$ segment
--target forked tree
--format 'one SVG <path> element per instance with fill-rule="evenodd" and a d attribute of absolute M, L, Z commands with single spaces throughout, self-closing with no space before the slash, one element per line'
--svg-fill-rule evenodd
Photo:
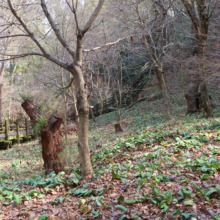
<path fill-rule="evenodd" d="M 196 46 L 194 53 L 197 57 L 198 65 L 198 70 L 193 79 L 189 88 L 188 94 L 185 95 L 187 102 L 188 108 L 188 112 L 194 112 L 198 111 L 198 99 L 199 89 L 201 96 L 201 107 L 203 110 L 206 117 L 212 117 L 213 115 L 211 104 L 208 93 L 206 84 L 205 61 L 205 52 L 207 44 L 209 28 L 210 19 L 215 9 L 218 0 L 213 1 L 205 0 L 182 0 L 182 1 L 188 14 L 193 26 L 193 31 L 195 36 L 195 40 Z"/>
<path fill-rule="evenodd" d="M 21 5 L 17 4 L 13 4 L 12 0 L 7 0 L 9 12 L 17 19 L 17 22 L 13 24 L 20 29 L 20 33 L 17 36 L 9 34 L 8 38 L 26 37 L 32 40 L 36 47 L 38 51 L 27 52 L 29 53 L 17 54 L 15 56 L 16 51 L 12 54 L 5 54 L 9 59 L 13 59 L 21 57 L 34 56 L 40 56 L 45 58 L 49 60 L 55 64 L 69 71 L 73 75 L 75 84 L 77 104 L 78 114 L 79 112 L 78 137 L 78 148 L 79 152 L 80 164 L 81 175 L 84 177 L 91 176 L 93 173 L 93 169 L 91 161 L 90 156 L 88 141 L 89 106 L 88 99 L 88 87 L 85 81 L 83 70 L 83 40 L 85 35 L 91 27 L 98 15 L 103 5 L 104 0 L 99 0 L 97 5 L 90 17 L 84 26 L 79 24 L 76 11 L 78 2 L 77 0 L 75 5 L 73 1 L 71 5 L 67 0 L 65 1 L 71 11 L 75 21 L 76 34 L 75 38 L 76 44 L 75 48 L 63 37 L 58 25 L 52 16 L 52 12 L 49 11 L 45 0 L 41 0 L 41 4 L 40 5 L 45 17 L 50 25 L 50 29 L 52 29 L 61 45 L 64 47 L 71 57 L 72 61 L 71 63 L 65 62 L 51 54 L 45 45 L 39 37 L 39 35 L 35 34 L 36 29 L 33 28 L 33 25 L 30 25 L 28 19 L 21 17 L 25 16 L 25 12 L 21 13 L 22 7 L 26 7 L 27 10 L 27 5 L 31 5 L 39 7 L 37 2 L 31 2 L 26 5 L 23 1 Z M 38 23 L 36 21 L 35 25 Z"/>
<path fill-rule="evenodd" d="M 139 36 L 141 36 L 141 41 L 155 71 L 161 91 L 163 92 L 164 106 L 165 113 L 167 119 L 171 119 L 170 110 L 171 108 L 169 94 L 167 90 L 167 86 L 165 80 L 163 68 L 163 59 L 167 54 L 169 46 L 173 44 L 170 43 L 170 37 L 172 30 L 172 21 L 173 17 L 169 15 L 169 11 L 172 7 L 172 5 L 169 1 L 155 0 L 139 0 L 135 1 L 131 0 L 123 0 L 119 10 L 122 15 L 122 20 L 127 28 L 126 30 L 129 30 L 133 28 L 133 32 L 139 33 Z"/>

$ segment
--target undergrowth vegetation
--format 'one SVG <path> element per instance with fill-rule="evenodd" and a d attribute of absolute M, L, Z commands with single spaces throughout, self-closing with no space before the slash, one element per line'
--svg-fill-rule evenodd
<path fill-rule="evenodd" d="M 91 148 L 91 155 L 95 173 L 92 179 L 82 179 L 80 175 L 76 141 L 76 136 L 64 141 L 65 153 L 68 164 L 67 171 L 55 175 L 53 170 L 48 176 L 44 174 L 43 170 L 40 145 L 36 142 L 32 142 L 18 146 L 16 145 L 10 150 L 0 152 L 1 165 L 0 178 L 0 200 L 1 204 L 0 219 L 121 219 L 211 219 L 220 220 L 220 210 L 220 125 L 219 112 L 215 112 L 216 117 L 212 119 L 202 119 L 202 113 L 195 115 L 186 115 L 181 108 L 174 110 L 176 116 L 170 121 L 165 121 L 156 102 L 152 103 L 142 102 L 130 109 L 122 110 L 122 124 L 125 132 L 115 135 L 112 119 L 116 117 L 114 112 L 98 117 L 96 123 L 91 122 L 89 140 Z"/>

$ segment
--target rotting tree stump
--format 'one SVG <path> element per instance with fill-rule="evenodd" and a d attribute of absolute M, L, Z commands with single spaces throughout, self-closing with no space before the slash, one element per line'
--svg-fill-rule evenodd
<path fill-rule="evenodd" d="M 41 133 L 42 154 L 43 159 L 44 161 L 44 165 L 45 169 L 50 171 L 53 170 L 57 173 L 58 173 L 64 170 L 66 163 L 63 152 L 65 150 L 62 146 L 61 139 L 59 134 L 60 132 L 60 128 L 63 118 L 59 116 L 53 114 L 49 120 L 48 125 L 46 125 L 42 128 Z"/>
<path fill-rule="evenodd" d="M 64 157 L 64 149 L 62 146 L 60 137 L 59 132 L 60 134 L 60 127 L 63 119 L 61 116 L 53 115 L 52 115 L 47 124 L 47 125 L 43 126 L 40 132 L 41 141 L 42 147 L 42 156 L 44 161 L 44 165 L 46 172 L 47 173 L 51 171 L 55 171 L 56 174 L 62 171 L 64 171 L 64 169 L 66 165 L 66 161 Z M 40 112 L 38 108 L 29 100 L 25 100 L 21 105 L 30 118 L 32 122 L 36 125 L 39 117 L 40 117 Z"/>
<path fill-rule="evenodd" d="M 123 130 L 121 124 L 122 123 L 119 123 L 115 124 L 115 132 L 118 133 L 123 132 Z"/>

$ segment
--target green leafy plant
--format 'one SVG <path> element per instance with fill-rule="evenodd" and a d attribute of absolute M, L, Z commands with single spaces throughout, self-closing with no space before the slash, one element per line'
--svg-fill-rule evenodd
<path fill-rule="evenodd" d="M 38 133 L 40 133 L 42 129 L 46 124 L 47 123 L 45 119 L 41 116 L 38 118 L 38 120 L 35 126 L 34 125 L 34 130 Z"/>

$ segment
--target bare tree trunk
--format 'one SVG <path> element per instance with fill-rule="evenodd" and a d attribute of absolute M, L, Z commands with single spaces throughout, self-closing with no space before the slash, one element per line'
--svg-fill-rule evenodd
<path fill-rule="evenodd" d="M 150 49 L 147 42 L 146 37 L 143 37 L 143 42 L 148 55 L 150 59 L 153 64 L 154 68 L 156 72 L 159 83 L 159 85 L 163 93 L 164 105 L 165 108 L 164 108 L 167 120 L 171 119 L 170 110 L 171 106 L 170 105 L 170 99 L 168 94 L 166 85 L 162 69 L 158 64 L 156 60 L 156 58 L 153 53 Z"/>
<path fill-rule="evenodd" d="M 72 93 L 73 103 L 75 114 L 75 119 L 77 126 L 78 129 L 79 120 L 79 116 L 77 107 L 77 103 L 75 93 L 73 85 L 72 87 Z"/>
<path fill-rule="evenodd" d="M 120 122 L 120 115 L 121 101 L 121 93 L 119 85 L 118 84 L 119 92 L 119 99 L 118 101 L 117 96 L 115 90 L 114 90 L 116 102 L 117 104 L 117 123 L 115 125 L 115 131 L 116 133 L 123 132 L 122 126 Z"/>
<path fill-rule="evenodd" d="M 64 127 L 65 139 L 68 140 L 67 129 L 67 118 L 68 104 L 65 92 L 64 91 L 63 97 L 64 95 Z"/>
<path fill-rule="evenodd" d="M 212 109 L 211 103 L 208 92 L 206 84 L 206 75 L 204 67 L 205 67 L 204 57 L 205 55 L 206 41 L 205 39 L 201 39 L 201 41 L 197 45 L 198 49 L 197 58 L 199 59 L 198 64 L 199 62 L 199 69 L 201 70 L 200 75 L 200 85 L 201 101 L 201 105 L 202 109 L 204 112 L 204 117 L 213 117 L 214 115 Z"/>
<path fill-rule="evenodd" d="M 75 85 L 76 87 L 77 109 L 79 114 L 78 133 L 78 146 L 80 161 L 80 167 L 81 175 L 84 177 L 88 177 L 93 175 L 93 169 L 90 157 L 90 154 L 88 142 L 88 137 L 89 117 L 89 113 L 88 92 L 88 87 L 84 80 L 82 71 L 81 67 L 75 66 L 74 67 L 75 71 L 77 72 L 76 77 Z"/>
<path fill-rule="evenodd" d="M 90 106 L 89 110 L 90 108 L 90 112 L 92 117 L 93 122 L 96 123 L 95 117 L 93 111 L 93 106 Z"/>
<path fill-rule="evenodd" d="M 3 119 L 3 105 L 2 107 L 3 103 L 3 96 L 2 98 L 3 94 L 3 90 L 2 92 L 3 84 L 0 84 L 0 121 L 4 120 Z"/>
<path fill-rule="evenodd" d="M 46 172 L 51 171 L 55 171 L 55 173 L 60 173 L 59 172 L 64 170 L 66 163 L 63 152 L 64 152 L 64 149 L 61 144 L 61 140 L 59 135 L 60 131 L 60 126 L 62 122 L 62 117 L 55 115 L 53 115 L 49 120 L 48 124 L 44 126 L 43 127 L 41 131 L 42 156 L 44 161 L 44 166 L 46 170 Z M 37 124 L 38 118 L 40 117 L 40 113 L 37 107 L 29 100 L 25 100 L 21 105 L 34 124 Z"/>
<path fill-rule="evenodd" d="M 66 141 L 68 139 L 67 132 L 67 115 L 68 107 L 68 103 L 66 95 L 66 91 L 64 89 L 63 91 L 64 105 L 64 132 Z M 64 82 L 63 75 L 61 72 L 61 77 L 62 87 L 64 87 Z"/>
<path fill-rule="evenodd" d="M 199 75 L 197 75 L 199 74 L 195 75 L 191 82 L 189 86 L 189 89 L 187 94 L 185 94 L 186 102 L 187 100 L 187 112 L 192 113 L 198 112 L 200 109 L 200 99 L 198 91 L 199 89 L 199 83 L 200 85 L 199 79 Z"/>
<path fill-rule="evenodd" d="M 159 67 L 157 66 L 155 66 L 155 68 L 159 82 L 160 87 L 163 93 L 164 104 L 164 108 L 166 116 L 166 119 L 169 120 L 171 119 L 170 112 L 170 101 L 169 96 L 167 90 L 166 84 L 164 78 L 163 73 Z"/>
<path fill-rule="evenodd" d="M 103 111 L 103 100 L 101 92 L 99 90 L 100 100 L 100 105 L 101 107 L 100 111 L 100 115 L 102 115 Z"/>
<path fill-rule="evenodd" d="M 205 51 L 208 37 L 209 25 L 209 20 L 211 16 L 213 11 L 211 13 L 208 6 L 207 8 L 207 3 L 205 0 L 195 1 L 192 5 L 191 2 L 186 0 L 182 0 L 183 3 L 194 27 L 194 32 L 196 40 L 196 44 L 197 46 L 195 51 L 195 55 L 197 56 L 198 61 L 199 77 L 198 77 L 201 95 L 201 102 L 202 108 L 206 117 L 212 117 L 213 115 L 212 108 L 210 103 L 209 96 L 207 90 L 205 78 L 206 78 L 204 70 L 205 64 L 204 59 L 205 55 Z M 216 6 L 216 4 L 213 9 L 214 10 Z M 189 110 L 190 106 L 188 106 Z"/>
<path fill-rule="evenodd" d="M 204 81 L 200 84 L 201 100 L 201 105 L 202 109 L 204 112 L 204 117 L 213 117 L 214 115 L 213 113 L 211 104 L 207 89 L 205 81 Z"/>
<path fill-rule="evenodd" d="M 5 64 L 5 62 L 2 62 L 0 73 L 0 121 L 2 121 L 3 117 L 3 90 L 2 92 L 3 84 L 3 75 Z"/>

